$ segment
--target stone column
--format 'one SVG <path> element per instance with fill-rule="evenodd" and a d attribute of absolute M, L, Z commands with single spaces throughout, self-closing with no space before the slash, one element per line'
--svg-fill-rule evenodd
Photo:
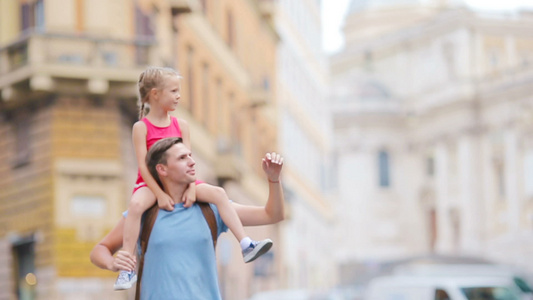
<path fill-rule="evenodd" d="M 445 143 L 440 142 L 436 147 L 435 153 L 436 175 L 436 194 L 437 234 L 436 251 L 442 253 L 450 253 L 453 249 L 452 225 L 450 221 L 449 178 L 449 153 Z"/>
<path fill-rule="evenodd" d="M 479 33 L 473 33 L 472 35 L 473 43 L 471 52 L 469 60 L 471 61 L 471 69 L 468 75 L 469 78 L 477 78 L 481 76 L 485 73 L 487 68 L 486 65 L 487 64 L 484 58 L 483 51 L 484 53 L 483 44 L 483 39 Z"/>
<path fill-rule="evenodd" d="M 15 274 L 13 267 L 12 246 L 11 242 L 8 237 L 0 238 L 0 263 L 3 267 L 0 270 L 0 276 L 3 280 L 0 280 L 0 300 L 5 300 L 14 299 L 14 294 L 13 296 L 15 280 L 13 274 Z"/>
<path fill-rule="evenodd" d="M 481 143 L 480 147 L 481 149 L 479 175 L 480 185 L 480 193 L 479 212 L 482 218 L 479 223 L 480 245 L 483 249 L 487 249 L 488 242 L 490 238 L 490 228 L 492 225 L 493 220 L 489 221 L 488 216 L 491 216 L 491 210 L 496 198 L 495 191 L 496 181 L 494 171 L 494 160 L 491 139 L 488 133 L 481 138 Z"/>
<path fill-rule="evenodd" d="M 504 67 L 508 68 L 512 68 L 516 67 L 517 63 L 516 47 L 515 38 L 511 36 L 507 36 L 505 39 L 505 53 L 506 61 L 507 65 Z"/>
<path fill-rule="evenodd" d="M 461 226 L 460 231 L 460 242 L 461 250 L 470 253 L 474 253 L 479 250 L 480 242 L 480 221 L 481 217 L 480 204 L 479 184 L 481 180 L 479 169 L 480 151 L 475 142 L 475 138 L 470 135 L 466 135 L 460 138 L 458 146 L 459 172 L 460 206 L 461 210 L 460 215 L 460 222 Z"/>
<path fill-rule="evenodd" d="M 517 233 L 519 229 L 521 207 L 518 194 L 518 181 L 517 154 L 517 133 L 511 129 L 509 129 L 505 132 L 504 139 L 504 160 L 505 168 L 504 172 L 505 176 L 505 200 L 507 201 L 508 223 L 509 233 Z"/>

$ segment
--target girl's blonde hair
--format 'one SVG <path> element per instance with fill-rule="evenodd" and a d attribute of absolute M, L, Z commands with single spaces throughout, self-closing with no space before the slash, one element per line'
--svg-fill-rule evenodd
<path fill-rule="evenodd" d="M 165 77 L 174 76 L 181 78 L 179 72 L 171 68 L 165 67 L 149 67 L 141 73 L 139 79 L 138 83 L 139 113 L 139 119 L 143 118 L 145 114 L 145 107 L 149 102 L 149 97 L 150 91 L 154 88 L 158 89 L 163 86 Z"/>

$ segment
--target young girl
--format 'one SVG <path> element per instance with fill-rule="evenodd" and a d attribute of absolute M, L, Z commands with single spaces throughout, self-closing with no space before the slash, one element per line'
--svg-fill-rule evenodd
<path fill-rule="evenodd" d="M 140 120 L 133 125 L 132 136 L 139 169 L 137 181 L 131 198 L 125 223 L 123 249 L 133 255 L 140 231 L 141 218 L 144 212 L 156 202 L 160 208 L 172 211 L 175 204 L 171 197 L 162 190 L 148 171 L 145 160 L 148 149 L 157 141 L 166 137 L 182 137 L 185 145 L 190 148 L 190 140 L 188 124 L 183 120 L 179 120 L 168 113 L 176 109 L 180 98 L 180 76 L 175 70 L 168 68 L 151 67 L 141 73 L 138 84 L 140 103 Z M 246 236 L 242 224 L 223 189 L 198 181 L 189 185 L 188 189 L 182 200 L 184 207 L 191 207 L 197 197 L 199 201 L 215 204 L 224 222 L 240 242 L 245 263 L 250 262 L 268 251 L 272 245 L 272 240 L 255 241 Z M 133 286 L 137 279 L 134 270 L 121 270 L 114 286 L 115 290 L 127 289 Z M 150 107 L 148 114 L 144 117 L 145 103 Z"/>

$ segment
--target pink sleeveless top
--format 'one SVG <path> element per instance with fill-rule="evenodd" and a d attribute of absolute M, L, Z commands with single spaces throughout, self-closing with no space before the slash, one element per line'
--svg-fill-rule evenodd
<path fill-rule="evenodd" d="M 147 118 L 143 118 L 142 121 L 146 124 L 147 130 L 146 140 L 147 152 L 152 146 L 154 144 L 161 139 L 169 137 L 181 137 L 182 135 L 181 130 L 179 126 L 177 118 L 171 116 L 171 124 L 166 127 L 158 127 L 152 124 Z M 134 190 L 134 192 L 139 188 L 147 185 L 146 184 L 141 175 L 140 170 L 138 170 L 138 175 Z"/>

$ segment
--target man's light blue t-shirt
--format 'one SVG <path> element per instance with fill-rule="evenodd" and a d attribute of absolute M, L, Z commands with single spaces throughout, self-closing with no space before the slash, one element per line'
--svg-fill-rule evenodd
<path fill-rule="evenodd" d="M 215 252 L 213 246 L 212 238 L 210 229 L 199 206 L 194 204 L 191 208 L 184 208 L 182 203 L 178 203 L 172 211 L 160 210 L 152 230 L 144 260 L 144 267 L 141 285 L 141 300 L 212 300 L 221 299 L 218 282 Z M 217 221 L 218 235 L 229 230 L 221 218 L 215 205 L 211 205 Z"/>

